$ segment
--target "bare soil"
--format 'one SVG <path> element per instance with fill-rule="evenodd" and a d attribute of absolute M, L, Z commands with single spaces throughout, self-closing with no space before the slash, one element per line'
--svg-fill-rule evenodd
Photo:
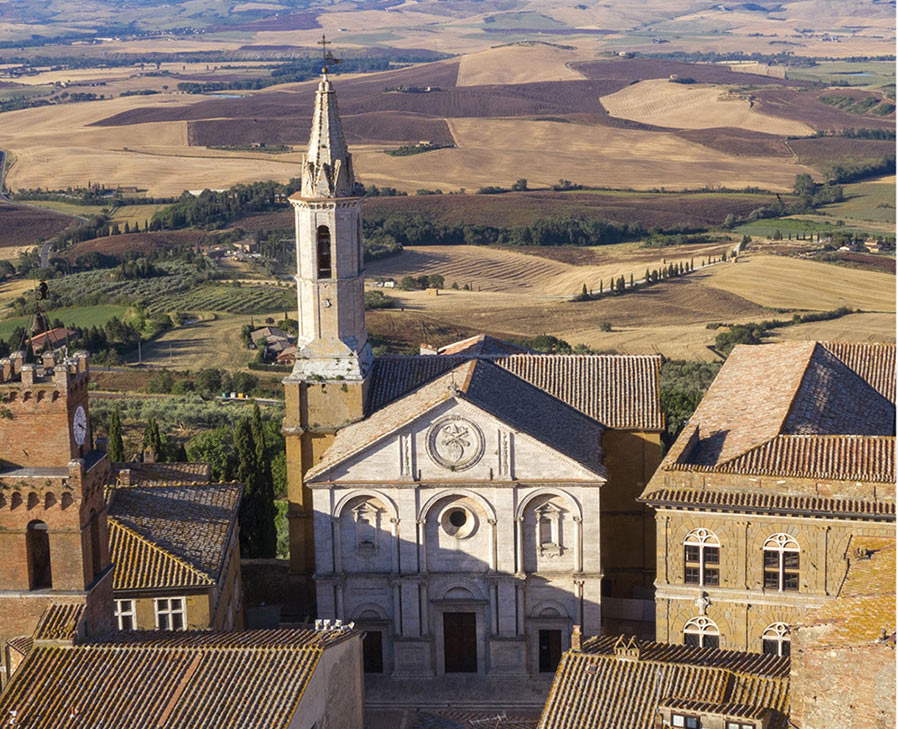
<path fill-rule="evenodd" d="M 45 239 L 56 235 L 77 222 L 75 218 L 55 212 L 44 209 L 13 204 L 0 201 L 0 248 L 13 247 L 36 244 Z"/>

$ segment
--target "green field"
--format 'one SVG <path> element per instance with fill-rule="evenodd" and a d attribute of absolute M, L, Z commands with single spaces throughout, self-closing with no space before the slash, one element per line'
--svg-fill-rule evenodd
<path fill-rule="evenodd" d="M 104 324 L 114 317 L 122 317 L 129 307 L 117 305 L 95 305 L 92 306 L 59 308 L 48 312 L 48 318 L 52 321 L 58 319 L 62 321 L 67 325 L 79 327 L 100 326 Z M 29 327 L 33 318 L 29 315 L 11 318 L 0 321 L 0 338 L 6 338 L 10 336 L 16 327 Z"/>
<path fill-rule="evenodd" d="M 831 218 L 844 220 L 848 224 L 858 221 L 887 224 L 883 226 L 883 230 L 894 232 L 896 219 L 895 212 L 895 199 L 896 189 L 894 176 L 877 180 L 844 185 L 844 201 L 823 207 L 818 212 Z"/>
<path fill-rule="evenodd" d="M 293 288 L 280 288 L 268 286 L 235 286 L 234 285 L 204 284 L 185 292 L 171 294 L 151 299 L 147 303 L 147 310 L 153 313 L 175 311 L 188 312 L 211 311 L 238 314 L 250 314 L 291 311 L 295 303 L 295 292 Z"/>
<path fill-rule="evenodd" d="M 895 83 L 895 65 L 893 61 L 870 61 L 860 62 L 838 61 L 824 61 L 811 68 L 787 68 L 787 78 L 792 79 L 818 81 L 836 86 L 847 85 L 861 87 L 869 86 L 875 88 Z"/>
<path fill-rule="evenodd" d="M 78 217 L 87 217 L 101 214 L 105 208 L 99 205 L 82 205 L 74 203 L 56 201 L 36 200 L 22 200 L 21 202 L 30 206 L 39 207 L 48 209 L 65 214 Z"/>
<path fill-rule="evenodd" d="M 840 226 L 821 216 L 813 216 L 761 219 L 736 227 L 733 232 L 753 236 L 770 237 L 778 230 L 786 237 L 790 233 L 794 236 L 798 233 L 804 234 L 815 233 L 827 234 L 840 233 L 850 233 L 867 234 L 871 232 L 867 227 L 847 224 Z"/>

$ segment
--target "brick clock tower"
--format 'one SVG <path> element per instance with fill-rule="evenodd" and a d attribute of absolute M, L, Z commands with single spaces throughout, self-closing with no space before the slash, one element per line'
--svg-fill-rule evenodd
<path fill-rule="evenodd" d="M 108 480 L 110 466 L 104 453 L 92 450 L 88 405 L 88 366 L 85 352 L 66 359 L 49 353 L 37 364 L 25 364 L 21 351 L 0 361 L 0 556 L 0 647 L 15 636 L 31 636 L 45 610 L 55 604 L 86 606 L 76 630 L 88 635 L 100 633 L 112 628 L 112 570 L 109 562 L 104 485 Z"/>
<path fill-rule="evenodd" d="M 295 212 L 298 308 L 299 327 L 296 360 L 292 373 L 284 381 L 286 407 L 284 425 L 287 458 L 291 570 L 300 612 L 311 612 L 311 576 L 314 570 L 314 556 L 310 493 L 304 484 L 304 475 L 330 445 L 338 429 L 363 417 L 368 378 L 372 359 L 365 326 L 364 271 L 361 220 L 361 199 L 353 196 L 354 180 L 352 161 L 343 134 L 334 90 L 325 69 L 316 94 L 308 152 L 302 163 L 300 191 L 289 198 Z"/>

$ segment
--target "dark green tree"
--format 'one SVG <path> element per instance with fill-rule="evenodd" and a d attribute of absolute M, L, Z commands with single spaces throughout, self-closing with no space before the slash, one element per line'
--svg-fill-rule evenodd
<path fill-rule="evenodd" d="M 164 456 L 165 445 L 158 423 L 154 418 L 150 418 L 144 430 L 142 446 L 145 452 L 148 450 L 152 452 L 157 460 L 162 460 Z"/>
<path fill-rule="evenodd" d="M 123 462 L 125 458 L 124 453 L 124 447 L 122 433 L 122 427 L 119 408 L 115 407 L 110 416 L 107 435 L 107 453 L 110 460 L 116 462 Z"/>
<path fill-rule="evenodd" d="M 245 487 L 240 509 L 241 555 L 247 558 L 272 558 L 276 555 L 277 539 L 275 524 L 276 509 L 274 502 L 274 489 L 269 461 L 265 453 L 265 437 L 260 414 L 256 405 L 252 420 L 242 418 L 234 428 L 234 446 L 237 458 L 237 479 Z M 257 445 L 255 434 L 262 443 Z"/>

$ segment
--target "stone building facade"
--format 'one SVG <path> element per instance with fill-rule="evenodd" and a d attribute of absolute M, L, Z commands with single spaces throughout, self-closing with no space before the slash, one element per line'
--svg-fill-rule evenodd
<path fill-rule="evenodd" d="M 894 345 L 824 344 L 809 342 L 736 348 L 646 489 L 643 499 L 656 509 L 657 534 L 656 629 L 658 640 L 756 652 L 790 653 L 791 627 L 821 609 L 839 593 L 848 567 L 852 540 L 892 535 L 895 521 L 894 460 Z"/>
<path fill-rule="evenodd" d="M 331 84 L 325 77 L 318 86 L 309 151 L 303 164 L 301 191 L 290 199 L 296 211 L 299 338 L 296 364 L 285 385 L 291 564 L 297 606 L 313 578 L 318 617 L 354 622 L 366 630 L 366 664 L 369 671 L 404 678 L 466 673 L 524 677 L 553 671 L 575 622 L 596 633 L 608 617 L 651 624 L 654 539 L 650 510 L 635 501 L 660 459 L 660 434 L 664 427 L 659 398 L 660 357 L 536 355 L 491 339 L 419 356 L 371 357 L 364 324 L 364 266 L 359 205 Z"/>

